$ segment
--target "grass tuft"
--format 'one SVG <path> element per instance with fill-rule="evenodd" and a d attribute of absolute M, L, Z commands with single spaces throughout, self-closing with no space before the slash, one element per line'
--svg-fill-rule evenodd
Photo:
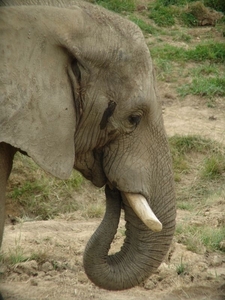
<path fill-rule="evenodd" d="M 182 242 L 187 248 L 187 250 L 197 253 L 201 254 L 205 252 L 206 251 L 221 251 L 220 244 L 224 239 L 225 233 L 225 227 L 221 227 L 217 228 L 208 226 L 204 224 L 202 225 L 204 226 L 197 226 L 185 224 L 180 224 L 176 230 L 176 234 L 178 241 Z"/>
<path fill-rule="evenodd" d="M 171 7 L 156 5 L 151 10 L 149 16 L 149 18 L 153 19 L 155 23 L 159 26 L 167 27 L 172 26 L 175 24 L 175 17 L 174 19 L 175 12 L 173 8 Z"/>
<path fill-rule="evenodd" d="M 193 61 L 197 62 L 208 61 L 216 63 L 224 63 L 225 61 L 225 43 L 213 43 L 209 42 L 209 43 L 197 45 L 194 49 L 190 49 L 186 50 L 187 49 L 177 47 L 172 45 L 166 44 L 163 46 L 159 46 L 151 47 L 151 53 L 153 58 L 160 58 L 165 60 L 182 61 Z"/>
<path fill-rule="evenodd" d="M 211 78 L 194 78 L 192 82 L 193 83 L 183 85 L 177 89 L 178 93 L 183 97 L 189 94 L 204 96 L 210 97 L 221 96 L 225 96 L 225 77 L 223 78 L 219 77 L 213 78 L 215 77 Z"/>
<path fill-rule="evenodd" d="M 212 156 L 206 158 L 204 162 L 203 167 L 201 171 L 201 178 L 204 179 L 215 179 L 222 176 L 224 173 L 225 175 L 225 156 L 220 153 L 218 154 L 212 154 Z"/>
<path fill-rule="evenodd" d="M 134 0 L 96 0 L 95 3 L 104 7 L 109 10 L 111 10 L 118 13 L 128 12 L 132 12 L 136 9 L 135 2 Z"/>
<path fill-rule="evenodd" d="M 43 171 L 30 159 L 18 153 L 15 158 L 14 163 L 14 171 L 11 176 L 8 195 L 8 201 L 14 205 L 12 206 L 20 207 L 21 217 L 25 215 L 31 218 L 37 218 L 45 220 L 52 218 L 58 214 L 71 212 L 78 210 L 78 204 L 73 196 L 74 192 L 79 190 L 82 185 L 84 180 L 80 172 L 74 171 L 68 180 L 59 180 L 47 174 Z M 18 182 L 18 176 L 20 179 Z"/>
<path fill-rule="evenodd" d="M 140 27 L 141 30 L 145 33 L 151 34 L 155 34 L 159 31 L 155 27 L 151 25 L 146 23 L 145 21 L 140 18 L 133 15 L 130 15 L 129 18 L 130 20 Z"/>
<path fill-rule="evenodd" d="M 215 147 L 210 139 L 205 139 L 200 136 L 194 135 L 181 136 L 179 135 L 175 135 L 171 137 L 170 136 L 169 141 L 171 148 L 172 153 L 180 155 L 188 153 L 191 151 L 194 151 L 204 153 L 209 150 L 210 150 Z"/>

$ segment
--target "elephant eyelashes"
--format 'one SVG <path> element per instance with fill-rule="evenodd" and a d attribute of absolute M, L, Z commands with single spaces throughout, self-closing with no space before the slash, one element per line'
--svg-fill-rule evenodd
<path fill-rule="evenodd" d="M 133 125 L 137 126 L 140 122 L 141 121 L 141 117 L 143 116 L 139 115 L 130 115 L 128 119 L 130 124 Z"/>
<path fill-rule="evenodd" d="M 81 73 L 78 65 L 78 61 L 75 59 L 74 59 L 71 64 L 71 67 L 74 74 L 77 79 L 77 80 L 80 85 L 81 79 Z"/>

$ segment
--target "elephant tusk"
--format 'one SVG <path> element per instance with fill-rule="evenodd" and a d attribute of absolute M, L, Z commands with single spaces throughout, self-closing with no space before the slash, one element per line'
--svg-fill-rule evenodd
<path fill-rule="evenodd" d="M 148 228 L 155 232 L 158 232 L 162 230 L 162 224 L 155 215 L 149 205 L 145 197 L 144 197 L 140 194 L 124 193 L 125 196 L 131 207 L 136 214 Z"/>

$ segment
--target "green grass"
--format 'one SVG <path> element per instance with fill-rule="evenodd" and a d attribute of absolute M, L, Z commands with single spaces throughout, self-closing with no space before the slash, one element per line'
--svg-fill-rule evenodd
<path fill-rule="evenodd" d="M 204 253 L 206 249 L 206 251 L 220 251 L 220 242 L 224 240 L 225 232 L 225 227 L 219 227 L 217 228 L 204 224 L 201 226 L 197 226 L 185 224 L 179 224 L 177 227 L 176 231 L 176 235 L 177 239 L 181 241 L 188 248 L 186 249 L 196 253 Z"/>
<path fill-rule="evenodd" d="M 155 2 L 154 0 L 154 5 L 161 6 L 166 6 L 175 5 L 177 6 L 182 5 L 186 5 L 188 3 L 196 1 L 197 0 L 156 0 Z"/>
<path fill-rule="evenodd" d="M 14 249 L 9 249 L 9 253 L 8 251 L 7 255 L 2 255 L 2 259 L 1 257 L 2 262 L 7 262 L 8 265 L 15 265 L 19 263 L 24 262 L 29 260 L 29 258 L 28 256 L 24 254 L 23 248 L 20 246 L 18 246 Z"/>
<path fill-rule="evenodd" d="M 209 139 L 205 139 L 199 136 L 193 136 L 191 135 L 183 136 L 176 135 L 169 138 L 170 147 L 172 156 L 174 175 L 174 179 L 176 183 L 177 195 L 177 204 L 178 208 L 191 211 L 196 205 L 195 201 L 200 201 L 202 204 L 202 199 L 206 199 L 218 191 L 220 186 L 224 186 L 225 160 L 224 147 L 217 143 Z"/>
<path fill-rule="evenodd" d="M 214 64 L 205 64 L 205 63 L 202 65 L 200 65 L 194 68 L 192 68 L 191 72 L 191 76 L 195 77 L 206 76 L 212 75 L 213 76 L 218 76 L 219 74 L 219 72 L 218 65 Z"/>
<path fill-rule="evenodd" d="M 107 9 L 111 10 L 118 13 L 128 12 L 132 12 L 136 9 L 135 2 L 134 0 L 97 0 L 93 2 L 104 7 Z"/>
<path fill-rule="evenodd" d="M 167 27 L 169 26 L 173 26 L 175 23 L 175 19 L 174 14 L 175 16 L 175 11 L 173 8 L 164 6 L 153 6 L 150 11 L 149 18 L 153 19 L 155 23 L 159 26 Z"/>
<path fill-rule="evenodd" d="M 14 163 L 14 169 L 11 178 L 8 195 L 9 201 L 14 205 L 20 208 L 21 213 L 19 217 L 24 217 L 44 219 L 44 220 L 52 218 L 58 214 L 72 212 L 78 209 L 79 205 L 73 197 L 73 193 L 79 190 L 84 180 L 80 172 L 74 171 L 69 180 L 59 180 L 47 174 L 43 171 L 30 159 L 18 153 L 16 156 Z M 20 180 L 17 180 L 18 176 Z"/>
<path fill-rule="evenodd" d="M 197 62 L 208 61 L 215 63 L 224 63 L 225 61 L 225 43 L 216 43 L 208 42 L 206 43 L 197 45 L 194 49 L 190 49 L 186 50 L 187 49 L 177 47 L 169 44 L 165 44 L 162 46 L 158 46 L 151 47 L 151 54 L 153 58 L 158 58 L 166 60 L 181 61 L 193 61 Z"/>
<path fill-rule="evenodd" d="M 192 211 L 194 210 L 196 206 L 191 202 L 185 201 L 180 201 L 178 202 L 177 203 L 177 208 L 183 210 Z"/>
<path fill-rule="evenodd" d="M 175 135 L 171 137 L 170 136 L 169 141 L 170 145 L 172 153 L 172 154 L 177 155 L 181 155 L 189 153 L 192 151 L 203 153 L 205 153 L 210 150 L 214 149 L 215 146 L 213 142 L 209 139 L 202 138 L 201 136 L 195 135 L 179 136 L 181 135 Z"/>
<path fill-rule="evenodd" d="M 190 43 L 188 42 L 190 42 L 192 38 L 191 35 L 188 34 L 184 32 L 182 32 L 179 30 L 177 31 L 175 31 L 171 32 L 171 35 L 174 36 L 173 40 L 176 41 L 182 41 Z"/>
<path fill-rule="evenodd" d="M 171 61 L 170 61 L 163 59 L 156 59 L 155 58 L 154 63 L 157 67 L 157 79 L 165 81 L 170 82 L 174 79 L 173 72 L 173 67 Z"/>
<path fill-rule="evenodd" d="M 98 218 L 103 217 L 105 210 L 105 204 L 99 201 L 93 203 L 89 203 L 83 211 L 82 214 L 83 217 L 92 219 L 93 218 Z"/>
<path fill-rule="evenodd" d="M 177 88 L 179 95 L 183 97 L 189 94 L 204 96 L 210 97 L 221 96 L 225 96 L 225 76 L 224 78 L 220 77 L 203 78 L 199 77 L 201 78 L 194 78 L 192 82 L 188 84 L 182 85 L 183 86 Z"/>
<path fill-rule="evenodd" d="M 130 15 L 129 18 L 130 20 L 140 27 L 141 30 L 145 33 L 152 34 L 156 34 L 159 30 L 155 27 L 151 25 L 146 23 L 145 21 L 140 18 L 135 16 L 136 15 Z"/>
<path fill-rule="evenodd" d="M 212 180 L 222 176 L 225 172 L 225 157 L 224 153 L 221 153 L 217 154 L 213 154 L 205 159 L 201 172 L 201 178 L 204 179 L 210 179 Z"/>
<path fill-rule="evenodd" d="M 183 263 L 183 259 L 181 256 L 181 261 L 179 265 L 177 265 L 176 270 L 177 274 L 180 275 L 185 273 L 186 271 L 187 273 L 187 269 L 188 269 L 186 264 Z"/>

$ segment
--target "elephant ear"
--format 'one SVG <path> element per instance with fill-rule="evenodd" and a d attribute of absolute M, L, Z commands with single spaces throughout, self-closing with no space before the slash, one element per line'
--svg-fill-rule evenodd
<path fill-rule="evenodd" d="M 63 179 L 69 176 L 73 168 L 75 159 L 74 138 L 77 113 L 76 109 L 78 98 L 77 93 L 79 82 L 79 71 L 76 65 L 76 61 L 60 41 L 60 34 L 57 30 L 57 26 L 61 26 L 61 32 L 68 30 L 59 24 L 70 22 L 67 18 L 67 14 L 71 15 L 70 10 L 50 7 L 2 7 L 0 14 L 0 51 L 1 55 L 0 70 L 0 142 L 5 142 L 26 152 L 38 164 L 45 170 L 53 175 Z M 76 22 L 67 26 L 74 27 L 77 32 Z M 75 15 L 80 13 L 74 10 Z M 76 43 L 79 43 L 78 37 Z"/>

